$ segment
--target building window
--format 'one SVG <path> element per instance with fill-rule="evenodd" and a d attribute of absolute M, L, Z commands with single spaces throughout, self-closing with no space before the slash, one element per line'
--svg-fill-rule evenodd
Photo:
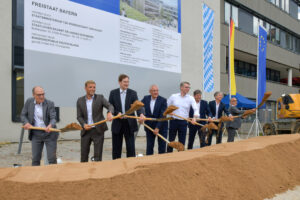
<path fill-rule="evenodd" d="M 230 18 L 232 18 L 235 24 L 235 27 L 238 27 L 238 9 L 237 7 L 232 5 L 227 2 L 225 2 L 225 23 L 229 24 L 230 22 Z"/>
<path fill-rule="evenodd" d="M 12 50 L 13 48 L 12 57 L 12 121 L 16 122 L 20 122 L 20 114 L 24 104 L 24 0 L 13 0 L 12 3 L 13 8 L 12 11 L 13 18 L 12 23 Z"/>
<path fill-rule="evenodd" d="M 241 9 L 240 9 L 238 13 L 239 27 L 240 30 L 249 34 L 253 34 L 253 26 L 254 28 L 253 21 L 253 16 L 247 12 Z"/>
<path fill-rule="evenodd" d="M 225 23 L 229 24 L 230 22 L 230 12 L 231 14 L 230 9 L 230 4 L 227 2 L 225 2 Z"/>

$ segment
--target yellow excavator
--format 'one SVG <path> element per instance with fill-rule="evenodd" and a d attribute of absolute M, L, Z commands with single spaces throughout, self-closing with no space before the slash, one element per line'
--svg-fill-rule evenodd
<path fill-rule="evenodd" d="M 286 94 L 279 98 L 276 103 L 276 119 L 271 122 L 272 123 L 267 123 L 263 126 L 263 130 L 266 135 L 272 135 L 284 133 L 300 133 L 300 94 Z"/>

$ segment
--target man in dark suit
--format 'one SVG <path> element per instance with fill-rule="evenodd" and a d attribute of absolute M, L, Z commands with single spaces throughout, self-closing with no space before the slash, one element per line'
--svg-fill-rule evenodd
<path fill-rule="evenodd" d="M 123 135 L 125 138 L 127 154 L 127 157 L 135 157 L 136 153 L 135 154 L 134 132 L 138 130 L 137 122 L 136 119 L 127 119 L 123 118 L 121 119 L 117 119 L 113 120 L 112 125 L 112 146 L 113 150 L 112 154 L 112 158 L 115 159 L 121 158 L 123 138 Z M 111 91 L 109 97 L 109 102 L 113 105 L 114 109 L 114 115 L 124 114 L 130 108 L 131 104 L 135 102 L 138 98 L 136 91 L 129 89 L 129 78 L 126 74 L 121 74 L 118 79 L 120 87 Z M 139 120 L 143 121 L 144 116 L 143 113 L 143 109 L 141 109 L 136 112 L 142 118 Z M 135 115 L 133 112 L 131 115 Z"/>
<path fill-rule="evenodd" d="M 47 151 L 47 157 L 50 164 L 57 164 L 56 154 L 58 134 L 57 132 L 50 132 L 50 128 L 56 128 L 56 114 L 54 104 L 52 101 L 45 99 L 45 93 L 42 87 L 37 86 L 32 89 L 33 98 L 27 99 L 21 113 L 21 119 L 23 123 L 24 129 L 28 130 L 33 126 L 46 128 L 46 131 L 36 130 L 30 130 L 29 133 L 29 139 L 32 145 L 32 166 L 39 166 L 42 154 L 43 147 L 45 143 Z"/>
<path fill-rule="evenodd" d="M 228 137 L 227 142 L 234 142 L 234 138 L 237 131 L 241 126 L 242 121 L 241 117 L 237 117 L 239 118 L 234 118 L 234 120 L 226 123 L 226 128 L 228 133 Z M 238 116 L 244 114 L 245 111 L 240 110 L 236 107 L 237 105 L 237 100 L 234 96 L 230 101 L 230 106 L 228 110 L 231 115 L 234 116 Z M 251 109 L 254 111 L 255 111 L 255 109 Z"/>
<path fill-rule="evenodd" d="M 218 91 L 214 93 L 215 100 L 209 102 L 209 108 L 211 112 L 211 117 L 214 119 L 219 119 L 223 114 L 224 113 L 229 116 L 230 115 L 223 102 L 221 102 L 221 101 L 223 97 L 223 93 Z M 212 130 L 212 134 L 208 136 L 208 146 L 210 146 L 212 141 L 212 137 L 215 133 L 216 135 L 216 142 L 217 144 L 222 143 L 222 129 L 224 125 L 222 122 L 220 130 Z M 215 124 L 218 125 L 218 123 Z"/>
<path fill-rule="evenodd" d="M 142 101 L 144 104 L 145 112 L 145 116 L 151 118 L 163 118 L 163 114 L 167 107 L 167 100 L 159 95 L 159 90 L 157 85 L 152 85 L 149 90 L 150 95 L 144 96 L 143 100 Z M 167 137 L 167 133 L 168 123 L 167 121 L 162 122 L 152 121 L 146 121 L 145 124 L 149 125 L 153 130 L 154 128 L 154 133 L 145 127 L 146 135 L 147 140 L 146 155 L 153 155 L 153 150 L 156 136 L 159 132 L 163 137 Z M 158 138 L 158 150 L 159 154 L 165 153 L 166 151 L 166 143 L 160 138 Z"/>
<path fill-rule="evenodd" d="M 77 99 L 77 119 L 83 128 L 81 132 L 81 162 L 88 162 L 89 155 L 91 142 L 93 142 L 94 146 L 94 161 L 102 161 L 102 157 L 104 138 L 104 133 L 108 128 L 106 123 L 101 124 L 96 126 L 90 126 L 92 124 L 105 119 L 103 115 L 103 110 L 104 106 L 108 111 L 107 114 L 107 118 L 110 122 L 112 120 L 113 106 L 109 104 L 109 102 L 105 99 L 103 95 L 95 94 L 96 88 L 96 83 L 92 80 L 86 81 L 85 86 L 86 95 L 83 96 Z"/>
<path fill-rule="evenodd" d="M 188 124 L 189 128 L 189 134 L 188 145 L 188 149 L 193 149 L 193 145 L 196 133 L 198 132 L 198 134 L 200 141 L 200 146 L 201 148 L 205 146 L 206 146 L 205 139 L 206 134 L 202 131 L 200 126 L 191 124 L 190 123 Z M 208 118 L 210 118 L 211 115 L 209 107 L 207 101 L 201 99 L 202 92 L 199 90 L 195 90 L 193 94 L 196 102 L 196 104 L 199 109 L 199 117 L 203 119 Z M 189 117 L 192 118 L 194 115 L 194 111 L 192 107 L 191 108 L 189 113 Z M 208 122 L 202 121 L 199 122 L 199 123 L 204 125 Z"/>

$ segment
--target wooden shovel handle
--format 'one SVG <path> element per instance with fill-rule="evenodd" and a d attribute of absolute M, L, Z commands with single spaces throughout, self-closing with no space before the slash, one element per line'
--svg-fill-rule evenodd
<path fill-rule="evenodd" d="M 169 141 L 161 135 L 158 133 L 157 136 L 159 137 L 167 143 L 169 144 L 171 142 Z M 154 133 L 154 130 L 149 126 L 147 124 L 143 123 L 144 126 Z"/>
<path fill-rule="evenodd" d="M 140 119 L 140 117 L 128 115 L 123 116 L 126 118 L 139 119 Z M 144 120 L 155 120 L 157 119 L 149 118 L 144 118 Z"/>
<path fill-rule="evenodd" d="M 182 117 L 173 113 L 170 115 L 173 115 L 184 120 L 188 121 L 188 122 L 193 124 L 192 120 L 191 120 L 187 118 Z M 205 126 L 199 123 L 195 122 L 196 125 L 201 126 Z"/>
<path fill-rule="evenodd" d="M 44 131 L 47 129 L 43 127 L 33 127 L 33 126 L 28 129 L 33 130 L 40 130 Z M 49 130 L 52 132 L 61 132 L 61 130 L 60 129 L 50 128 Z M 24 126 L 21 127 L 24 128 Z"/>
<path fill-rule="evenodd" d="M 196 121 L 204 121 L 208 122 L 209 120 L 209 119 L 200 118 L 196 118 Z M 220 122 L 220 120 L 211 120 L 213 122 Z M 190 118 L 190 120 L 191 120 L 191 119 Z"/>
<path fill-rule="evenodd" d="M 106 119 L 101 121 L 100 121 L 93 124 L 89 124 L 89 126 L 95 126 L 99 125 L 108 121 L 108 119 Z M 111 119 L 117 119 L 122 117 L 125 115 L 118 115 L 116 116 L 115 116 Z"/>

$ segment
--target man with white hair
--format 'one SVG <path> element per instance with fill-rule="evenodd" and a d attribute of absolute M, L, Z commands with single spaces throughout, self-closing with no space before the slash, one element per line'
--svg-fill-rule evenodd
<path fill-rule="evenodd" d="M 159 90 L 157 85 L 151 85 L 149 91 L 150 95 L 145 96 L 142 100 L 144 104 L 145 112 L 145 116 L 151 118 L 163 118 L 163 114 L 167 107 L 167 100 L 159 95 Z M 167 137 L 167 133 L 168 123 L 167 121 L 162 122 L 152 121 L 146 121 L 145 123 L 153 129 L 154 129 L 154 133 L 145 127 L 146 134 L 147 140 L 146 155 L 152 155 L 156 136 L 159 132 L 163 137 Z M 158 138 L 158 153 L 160 154 L 165 153 L 166 149 L 166 143 L 160 138 Z"/>

